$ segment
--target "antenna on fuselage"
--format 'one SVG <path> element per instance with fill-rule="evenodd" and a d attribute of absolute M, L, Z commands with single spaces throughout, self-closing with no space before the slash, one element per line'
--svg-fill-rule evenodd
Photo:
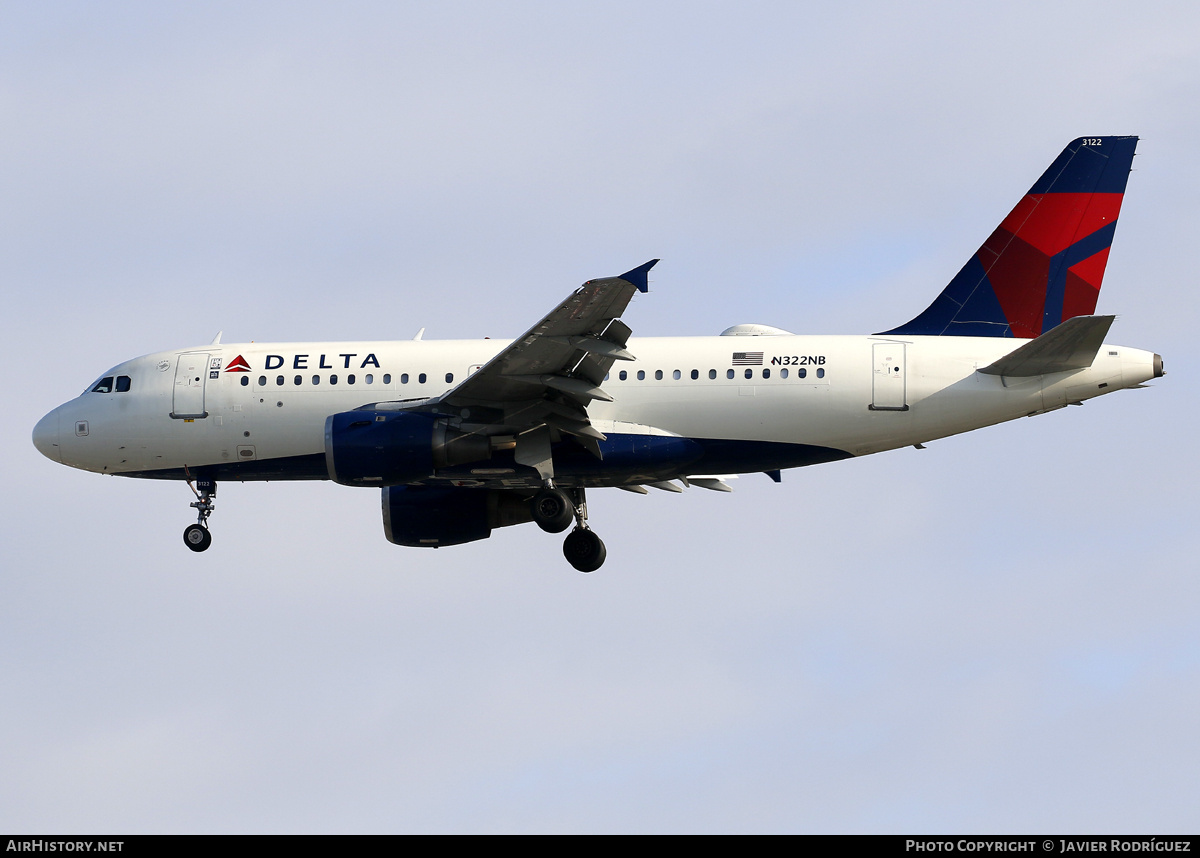
<path fill-rule="evenodd" d="M 223 334 L 223 329 L 222 331 L 218 331 L 216 335 L 211 342 L 210 345 L 219 345 Z"/>
<path fill-rule="evenodd" d="M 422 327 L 413 338 L 414 341 L 421 341 L 424 333 L 426 329 Z"/>

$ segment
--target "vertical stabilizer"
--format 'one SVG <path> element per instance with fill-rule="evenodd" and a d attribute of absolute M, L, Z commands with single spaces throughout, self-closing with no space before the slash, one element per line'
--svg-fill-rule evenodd
<path fill-rule="evenodd" d="M 1082 137 L 1070 143 L 929 307 L 909 323 L 883 333 L 891 335 L 942 335 L 1034 338 L 1073 317 L 1094 313 L 1109 252 L 1138 138 L 1134 136 Z"/>

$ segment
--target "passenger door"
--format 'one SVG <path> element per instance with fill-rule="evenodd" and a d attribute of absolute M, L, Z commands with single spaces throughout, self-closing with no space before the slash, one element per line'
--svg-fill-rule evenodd
<path fill-rule="evenodd" d="M 205 385 L 209 370 L 209 353 L 184 353 L 178 357 L 174 385 L 171 417 L 177 419 L 196 419 L 208 417 L 205 407 Z"/>
<path fill-rule="evenodd" d="M 906 400 L 905 360 L 906 356 L 906 345 L 902 343 L 873 343 L 873 369 L 871 410 L 907 411 L 908 407 Z"/>

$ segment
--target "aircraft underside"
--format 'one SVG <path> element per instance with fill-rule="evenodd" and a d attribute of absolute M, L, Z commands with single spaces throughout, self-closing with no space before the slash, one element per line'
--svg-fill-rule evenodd
<path fill-rule="evenodd" d="M 679 451 L 672 457 L 657 449 L 664 439 L 652 436 L 608 438 L 624 450 L 606 450 L 602 460 L 567 440 L 552 446 L 556 484 L 594 488 L 638 485 L 696 475 L 770 472 L 851 458 L 852 453 L 828 447 L 777 442 L 670 438 Z M 116 472 L 118 476 L 170 480 L 205 479 L 225 481 L 330 480 L 325 452 L 306 455 L 241 462 L 226 462 L 177 468 Z M 515 463 L 513 451 L 497 451 L 488 460 L 438 469 L 436 476 L 414 481 L 410 484 L 472 486 L 497 489 L 540 488 L 544 481 L 535 468 Z"/>

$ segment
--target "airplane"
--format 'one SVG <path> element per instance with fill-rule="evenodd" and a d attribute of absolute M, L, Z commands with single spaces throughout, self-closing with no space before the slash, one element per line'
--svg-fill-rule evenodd
<path fill-rule="evenodd" d="M 647 291 L 652 260 L 618 276 L 587 281 L 516 340 L 353 342 L 223 344 L 219 333 L 212 343 L 140 356 L 105 371 L 84 393 L 49 412 L 32 430 L 35 448 L 57 463 L 102 474 L 187 481 L 198 520 L 186 528 L 183 542 L 194 551 L 207 550 L 218 480 L 323 480 L 380 490 L 384 536 L 396 545 L 437 548 L 488 538 L 493 529 L 532 521 L 551 534 L 572 528 L 562 547 L 567 561 L 580 572 L 593 572 L 605 562 L 607 548 L 588 524 L 586 490 L 600 488 L 729 491 L 728 477 L 762 472 L 779 482 L 780 471 L 910 446 L 1074 404 L 1164 376 L 1163 359 L 1155 353 L 1104 342 L 1115 316 L 1094 313 L 1138 137 L 1078 137 L 1063 150 L 927 309 L 905 324 L 868 336 L 808 336 L 765 325 L 735 325 L 716 337 L 634 338 L 623 317 L 634 294 Z"/>

